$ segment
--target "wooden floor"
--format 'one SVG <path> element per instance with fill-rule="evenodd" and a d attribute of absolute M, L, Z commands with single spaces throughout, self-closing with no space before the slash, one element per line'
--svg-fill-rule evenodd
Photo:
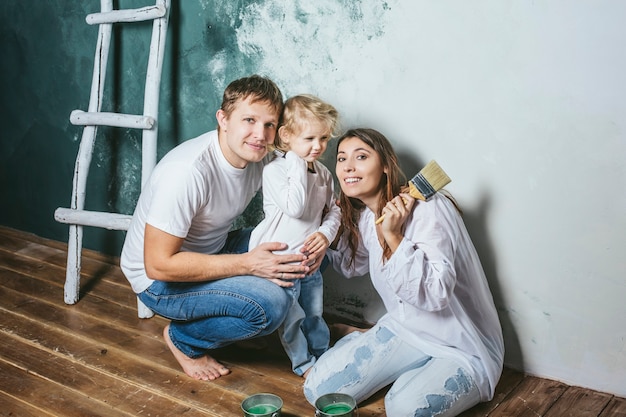
<path fill-rule="evenodd" d="M 314 416 L 314 411 L 302 395 L 302 380 L 292 373 L 287 359 L 272 337 L 265 339 L 267 346 L 263 351 L 229 346 L 214 355 L 232 369 L 232 374 L 213 382 L 199 382 L 186 377 L 162 341 L 162 329 L 167 322 L 161 318 L 137 319 L 135 298 L 120 271 L 116 260 L 87 250 L 83 255 L 81 299 L 76 305 L 68 306 L 62 301 L 66 258 L 66 245 L 0 226 L 0 412 L 0 416 L 154 416 L 241 416 L 240 403 L 246 396 L 260 392 L 273 392 L 284 399 L 283 417 Z M 493 401 L 481 404 L 465 413 L 463 417 L 484 416 L 596 416 L 607 417 L 626 416 L 626 400 L 606 394 L 569 386 L 559 382 L 527 376 L 506 368 Z M 382 392 L 359 407 L 360 417 L 385 416 Z"/>

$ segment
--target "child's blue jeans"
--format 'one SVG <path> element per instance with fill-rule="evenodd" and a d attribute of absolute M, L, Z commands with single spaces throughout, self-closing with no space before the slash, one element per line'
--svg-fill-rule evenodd
<path fill-rule="evenodd" d="M 292 363 L 292 370 L 301 377 L 329 347 L 330 335 L 329 329 L 323 318 L 323 280 L 320 269 L 313 274 L 299 280 L 294 281 L 295 286 L 283 289 L 289 295 L 291 304 L 283 325 L 278 330 L 281 342 Z"/>

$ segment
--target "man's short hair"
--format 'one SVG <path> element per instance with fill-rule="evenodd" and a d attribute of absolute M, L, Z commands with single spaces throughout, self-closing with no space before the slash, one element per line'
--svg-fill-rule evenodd
<path fill-rule="evenodd" d="M 269 78 L 256 75 L 241 78 L 231 82 L 224 91 L 221 109 L 228 118 L 234 110 L 236 103 L 251 98 L 251 102 L 267 102 L 276 112 L 279 117 L 283 109 L 283 97 L 281 92 L 277 85 Z"/>

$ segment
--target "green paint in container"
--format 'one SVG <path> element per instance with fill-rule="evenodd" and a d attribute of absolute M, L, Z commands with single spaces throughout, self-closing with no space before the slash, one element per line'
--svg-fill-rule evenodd
<path fill-rule="evenodd" d="M 317 399 L 315 403 L 316 412 L 315 413 L 316 417 L 352 417 L 358 415 L 355 414 L 356 408 L 356 401 L 350 395 L 338 393 L 331 393 L 322 396 Z"/>
<path fill-rule="evenodd" d="M 251 414 L 255 414 L 262 415 L 266 414 L 271 413 L 278 410 L 278 407 L 275 406 L 270 404 L 260 404 L 255 406 L 254 406 L 247 409 L 247 412 Z"/>
<path fill-rule="evenodd" d="M 261 393 L 250 396 L 242 402 L 241 407 L 244 417 L 280 417 L 283 403 L 281 398 L 273 394 L 267 393 Z"/>
<path fill-rule="evenodd" d="M 336 403 L 330 405 L 323 408 L 323 413 L 334 416 L 342 416 L 352 412 L 354 408 L 348 404 L 344 403 Z"/>

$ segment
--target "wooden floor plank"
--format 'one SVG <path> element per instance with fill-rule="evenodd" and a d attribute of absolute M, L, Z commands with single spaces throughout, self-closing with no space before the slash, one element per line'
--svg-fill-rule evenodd
<path fill-rule="evenodd" d="M 86 397 L 96 408 L 106 410 L 105 415 L 129 415 L 134 416 L 142 413 L 148 415 L 181 415 L 199 417 L 207 415 L 207 410 L 193 410 L 190 406 L 171 396 L 162 395 L 158 390 L 151 389 L 146 385 L 133 383 L 131 379 L 118 377 L 88 363 L 78 360 L 71 356 L 59 351 L 52 351 L 36 342 L 30 342 L 15 336 L 5 334 L 4 340 L 10 342 L 0 347 L 0 356 L 5 363 L 39 378 L 44 381 L 46 385 L 59 386 L 65 391 L 70 391 L 76 394 L 80 394 L 81 402 L 86 402 L 81 398 Z M 139 407 L 137 401 L 133 401 L 133 397 L 143 398 Z M 33 363 L 38 364 L 36 371 L 31 369 Z M 40 398 L 36 391 L 31 394 Z M 33 398 L 29 396 L 28 400 L 32 402 Z"/>
<path fill-rule="evenodd" d="M 544 417 L 597 417 L 611 400 L 612 396 L 604 393 L 594 392 L 577 387 L 569 387 L 558 399 L 546 413 Z"/>
<path fill-rule="evenodd" d="M 613 397 L 607 406 L 598 417 L 626 417 L 626 399 L 624 398 Z"/>
<path fill-rule="evenodd" d="M 0 359 L 0 382 L 4 393 L 18 398 L 37 408 L 55 415 L 60 415 L 70 417 L 96 416 L 109 417 L 130 417 L 130 415 L 113 409 L 105 403 L 97 401 L 64 386 L 50 382 L 30 371 L 26 371 L 16 367 Z"/>
<path fill-rule="evenodd" d="M 119 268 L 109 264 L 105 264 L 98 261 L 93 261 L 84 265 L 81 281 L 81 300 L 88 293 L 102 296 L 112 301 L 136 310 L 136 297 L 123 277 Z M 57 287 L 55 292 L 59 293 L 63 300 L 63 288 L 65 281 L 65 267 L 48 263 L 42 260 L 16 255 L 0 249 L 0 262 L 6 270 L 10 270 L 40 280 L 44 280 Z M 105 292 L 100 294 L 94 288 L 101 288 Z"/>
<path fill-rule="evenodd" d="M 0 225 L 0 246 L 8 248 L 12 245 L 17 245 L 14 251 L 17 252 L 22 248 L 28 247 L 32 244 L 42 247 L 59 249 L 67 254 L 67 241 L 62 241 L 64 242 L 44 238 L 34 234 Z M 114 257 L 95 251 L 89 249 L 83 248 L 82 253 L 83 258 L 97 259 L 101 261 L 116 264 L 116 262 L 111 262 Z"/>
<path fill-rule="evenodd" d="M 116 303 L 110 300 L 111 296 L 125 297 L 127 294 L 117 294 L 111 291 L 108 285 L 104 282 L 100 282 L 94 289 L 94 293 L 80 302 L 80 307 L 75 309 L 77 314 L 82 314 L 92 316 L 96 319 L 128 328 L 135 328 L 139 325 L 156 329 L 166 322 L 161 320 L 142 320 L 138 319 L 135 306 L 122 303 Z M 44 279 L 40 279 L 42 273 L 32 276 L 22 273 L 18 273 L 13 270 L 9 271 L 0 270 L 0 283 L 4 288 L 13 290 L 24 295 L 22 302 L 26 302 L 27 299 L 36 299 L 46 303 L 52 309 L 56 309 L 60 305 L 64 309 L 67 305 L 59 304 L 59 300 L 63 295 L 62 288 Z M 134 300 L 134 296 L 126 299 L 130 301 Z M 3 254 L 0 250 L 0 261 Z"/>
<path fill-rule="evenodd" d="M 2 234 L 3 229 L 0 227 L 0 263 L 4 261 L 6 269 L 13 269 L 18 272 L 48 280 L 61 288 L 61 294 L 65 280 L 67 257 L 67 244 L 51 241 L 53 244 L 47 245 L 26 240 L 13 232 L 6 236 Z M 84 249 L 81 260 L 80 296 L 79 301 L 101 282 L 105 282 L 107 286 L 100 286 L 105 290 L 106 298 L 136 310 L 136 298 L 119 267 L 119 258 Z M 47 274 L 40 274 L 44 269 Z M 1 251 L 8 252 L 4 255 Z"/>
<path fill-rule="evenodd" d="M 494 417 L 516 416 L 517 417 L 533 417 L 542 416 L 563 393 L 567 388 L 567 386 L 557 381 L 548 380 L 527 376 L 523 381 L 512 390 L 506 398 L 489 416 Z"/>
<path fill-rule="evenodd" d="M 0 390 L 0 416 L 5 417 L 54 417 L 54 414 L 50 414 L 45 410 L 40 409 L 20 398 L 12 396 L 7 393 Z M 10 379 L 3 380 L 0 376 L 0 387 L 4 386 L 4 380 L 7 384 L 10 383 Z"/>

